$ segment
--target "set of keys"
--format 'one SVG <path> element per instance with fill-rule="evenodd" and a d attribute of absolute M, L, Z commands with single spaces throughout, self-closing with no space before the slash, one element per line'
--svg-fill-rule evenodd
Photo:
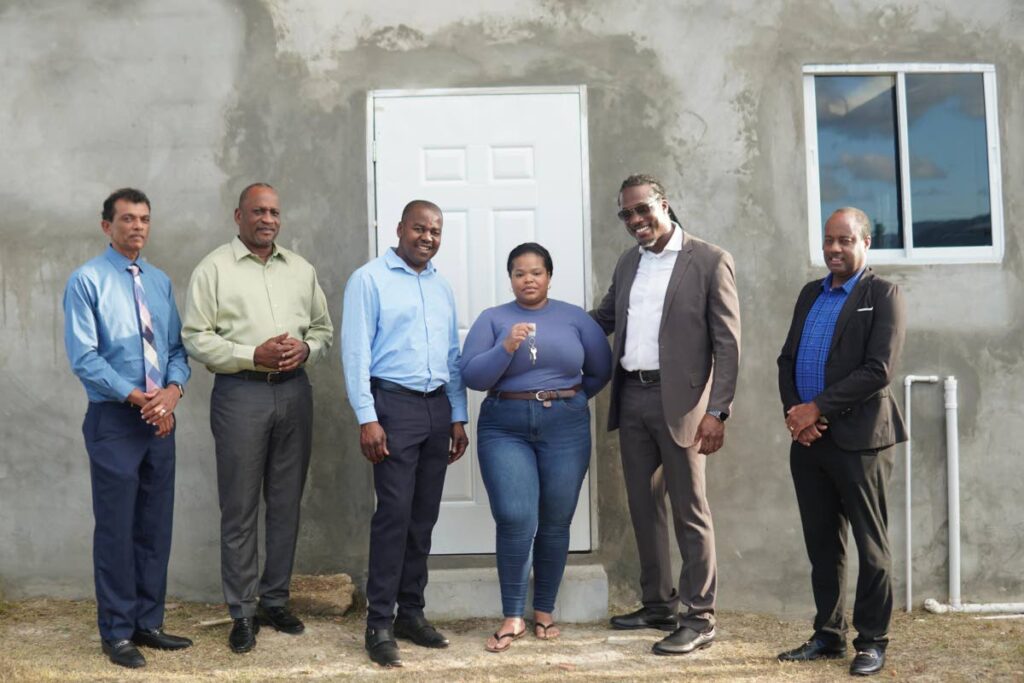
<path fill-rule="evenodd" d="M 527 339 L 528 350 L 531 361 L 531 365 L 536 365 L 536 362 L 538 353 L 536 341 L 536 323 L 528 323 L 529 329 Z M 552 404 L 550 400 L 544 400 L 541 405 L 545 408 L 549 408 Z"/>

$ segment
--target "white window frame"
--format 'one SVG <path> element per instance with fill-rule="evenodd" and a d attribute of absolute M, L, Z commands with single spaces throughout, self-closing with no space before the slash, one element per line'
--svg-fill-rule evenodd
<path fill-rule="evenodd" d="M 811 264 L 823 266 L 819 162 L 815 77 L 825 75 L 891 75 L 896 77 L 896 132 L 899 148 L 899 165 L 902 203 L 900 209 L 903 228 L 903 249 L 871 249 L 870 261 L 875 264 L 939 264 L 1000 263 L 1004 253 L 1004 232 L 1000 153 L 995 66 L 990 64 L 955 64 L 888 63 L 872 64 L 804 65 L 803 76 L 809 243 Z M 905 74 L 979 73 L 983 75 L 991 212 L 992 246 L 918 248 L 913 245 L 912 202 L 910 183 L 910 159 L 908 145 Z"/>

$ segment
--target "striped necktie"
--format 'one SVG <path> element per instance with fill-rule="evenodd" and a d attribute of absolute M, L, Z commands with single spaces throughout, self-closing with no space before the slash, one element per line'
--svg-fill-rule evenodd
<path fill-rule="evenodd" d="M 133 276 L 134 286 L 134 293 L 138 311 L 142 339 L 146 385 L 146 392 L 161 388 L 162 375 L 154 342 L 155 339 L 150 312 L 146 304 L 145 294 L 140 275 L 140 267 L 134 263 L 127 267 Z"/>

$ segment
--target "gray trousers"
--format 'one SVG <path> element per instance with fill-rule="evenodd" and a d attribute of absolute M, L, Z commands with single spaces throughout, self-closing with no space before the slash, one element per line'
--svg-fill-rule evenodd
<path fill-rule="evenodd" d="M 305 373 L 293 379 L 274 385 L 217 374 L 211 398 L 211 427 L 215 441 L 221 521 L 221 567 L 224 596 L 232 618 L 254 616 L 258 605 L 283 606 L 287 603 L 299 523 L 301 499 L 310 458 L 312 431 L 312 391 Z M 265 504 L 265 558 L 263 574 L 259 576 L 258 539 L 258 515 L 261 490 Z"/>
<path fill-rule="evenodd" d="M 680 623 L 700 631 L 715 623 L 714 617 L 717 574 L 714 533 L 705 487 L 705 456 L 698 453 L 697 447 L 682 448 L 673 439 L 663 415 L 660 384 L 644 384 L 628 378 L 621 387 L 619 429 L 621 459 L 630 513 L 636 538 L 641 567 L 640 579 L 643 604 L 647 607 L 676 607 L 679 602 L 685 607 Z M 671 507 L 676 537 L 683 563 L 678 582 L 678 595 L 674 590 L 668 539 L 666 491 Z"/>

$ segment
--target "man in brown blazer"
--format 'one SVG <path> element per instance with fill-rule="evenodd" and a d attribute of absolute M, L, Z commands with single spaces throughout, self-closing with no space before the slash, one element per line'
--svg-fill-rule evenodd
<path fill-rule="evenodd" d="M 624 252 L 616 265 L 611 287 L 592 315 L 607 333 L 614 333 L 615 359 L 608 430 L 619 429 L 621 457 L 630 512 L 640 557 L 641 609 L 611 618 L 613 629 L 656 628 L 673 633 L 652 646 L 657 655 L 685 654 L 710 645 L 715 637 L 716 560 L 712 519 L 706 496 L 705 457 L 721 448 L 734 394 L 738 370 L 740 325 L 733 261 L 728 252 L 685 233 L 672 212 L 662 184 L 650 175 L 632 175 L 622 182 L 618 199 L 620 219 L 639 245 Z M 668 546 L 666 491 L 669 498 L 683 565 L 675 592 Z"/>
<path fill-rule="evenodd" d="M 846 207 L 833 213 L 824 226 L 823 253 L 830 275 L 806 284 L 798 297 L 791 326 L 778 360 L 779 388 L 788 430 L 792 438 L 790 462 L 808 555 L 812 565 L 812 586 L 816 609 L 813 637 L 805 644 L 779 655 L 781 662 L 843 657 L 846 653 L 845 584 L 845 557 L 847 530 L 851 526 L 859 557 L 859 572 L 852 623 L 859 633 L 853 644 L 858 652 L 849 669 L 852 675 L 876 674 L 883 668 L 893 603 L 885 491 L 893 466 L 892 445 L 906 440 L 905 426 L 889 387 L 904 343 L 904 305 L 898 286 L 873 274 L 865 265 L 871 241 L 871 223 L 864 211 Z"/>

